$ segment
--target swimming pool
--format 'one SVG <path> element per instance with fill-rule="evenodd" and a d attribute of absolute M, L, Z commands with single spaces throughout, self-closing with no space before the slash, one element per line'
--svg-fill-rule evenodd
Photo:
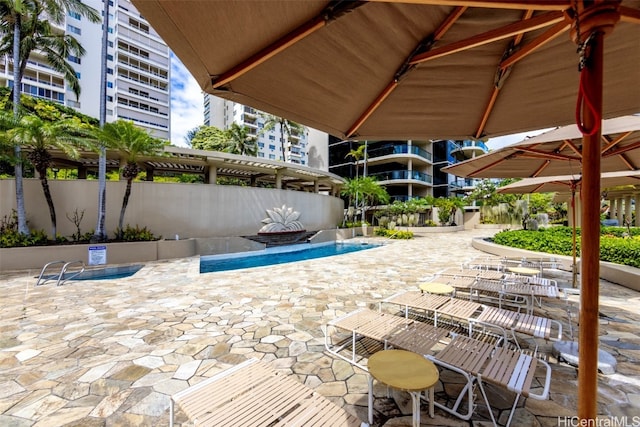
<path fill-rule="evenodd" d="M 270 248 L 260 251 L 207 256 L 201 257 L 200 266 L 200 273 L 205 273 L 257 267 L 312 259 L 344 254 L 369 249 L 382 246 L 378 244 L 364 243 L 354 243 L 331 242 L 320 244 L 300 244 L 280 247 Z"/>
<path fill-rule="evenodd" d="M 89 280 L 110 280 L 128 277 L 133 275 L 143 267 L 142 263 L 136 265 L 108 267 L 102 267 L 87 269 L 81 272 L 75 271 L 67 271 L 59 278 L 59 274 L 43 275 L 41 279 L 45 279 L 41 284 L 48 281 L 60 279 L 60 284 L 68 280 L 78 281 Z"/>

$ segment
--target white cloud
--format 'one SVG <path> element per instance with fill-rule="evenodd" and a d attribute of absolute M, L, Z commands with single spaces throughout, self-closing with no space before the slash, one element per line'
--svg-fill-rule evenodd
<path fill-rule="evenodd" d="M 203 93 L 196 81 L 189 72 L 175 55 L 171 52 L 171 144 L 179 146 L 187 146 L 185 139 L 187 132 L 192 129 L 203 124 L 204 118 Z"/>

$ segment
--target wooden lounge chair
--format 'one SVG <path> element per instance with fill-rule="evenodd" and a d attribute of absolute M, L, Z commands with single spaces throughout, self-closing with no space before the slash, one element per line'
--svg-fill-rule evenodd
<path fill-rule="evenodd" d="M 279 372 L 257 359 L 248 359 L 247 361 L 223 371 L 210 378 L 179 392 L 171 397 L 170 408 L 170 427 L 174 424 L 174 402 L 178 404 L 195 426 L 213 426 L 217 427 L 228 426 L 344 426 L 357 427 L 365 424 L 323 396 L 297 381 L 294 377 Z"/>

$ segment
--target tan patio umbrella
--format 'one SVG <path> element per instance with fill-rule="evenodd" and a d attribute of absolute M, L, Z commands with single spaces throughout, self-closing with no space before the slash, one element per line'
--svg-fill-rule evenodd
<path fill-rule="evenodd" d="M 479 178 L 541 177 L 581 173 L 582 157 L 582 134 L 576 124 L 563 126 L 474 158 L 442 169 L 455 175 Z M 640 169 L 640 114 L 609 119 L 602 122 L 602 137 L 600 141 L 601 167 L 602 172 L 629 171 Z"/>
<path fill-rule="evenodd" d="M 282 116 L 342 138 L 363 139 L 459 139 L 491 137 L 575 123 L 577 110 L 581 126 L 590 135 L 583 151 L 583 162 L 590 165 L 590 172 L 582 178 L 589 187 L 600 174 L 600 120 L 640 112 L 640 0 L 512 0 L 288 1 L 133 0 L 135 5 L 195 77 L 204 91 Z M 595 419 L 597 390 L 598 234 L 583 237 L 583 263 L 590 266 L 583 274 L 581 320 L 579 386 L 579 418 Z M 598 224 L 593 200 L 588 200 L 583 211 L 596 232 Z"/>
<path fill-rule="evenodd" d="M 581 185 L 582 177 L 579 175 L 565 175 L 563 176 L 558 176 L 531 178 L 526 178 L 499 188 L 496 191 L 500 193 L 523 194 L 530 193 L 565 192 L 569 191 L 571 195 L 570 200 L 572 216 L 572 255 L 573 259 L 572 268 L 572 286 L 577 288 L 576 239 L 575 193 L 581 191 Z M 635 171 L 629 172 L 624 171 L 620 172 L 615 172 L 603 173 L 600 180 L 601 188 L 605 189 L 613 187 L 631 185 L 640 185 L 640 171 Z"/>

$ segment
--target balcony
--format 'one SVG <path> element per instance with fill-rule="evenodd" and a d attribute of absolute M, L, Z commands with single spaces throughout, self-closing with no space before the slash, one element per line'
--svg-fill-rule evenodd
<path fill-rule="evenodd" d="M 406 170 L 391 170 L 393 171 L 377 172 L 379 173 L 370 174 L 370 176 L 376 177 L 380 181 L 407 180 L 419 181 L 428 184 L 432 184 L 432 176 L 423 172 Z"/>
<path fill-rule="evenodd" d="M 367 150 L 367 155 L 368 159 L 372 159 L 378 157 L 395 155 L 410 154 L 416 155 L 425 159 L 431 163 L 432 158 L 432 154 L 416 146 L 410 146 L 407 144 L 385 144 L 385 145 L 373 148 Z"/>
<path fill-rule="evenodd" d="M 461 141 L 455 142 L 455 147 L 451 150 L 451 154 L 457 161 L 461 161 L 465 160 L 484 154 L 488 153 L 488 148 L 483 141 L 476 141 L 468 140 L 466 141 Z"/>

